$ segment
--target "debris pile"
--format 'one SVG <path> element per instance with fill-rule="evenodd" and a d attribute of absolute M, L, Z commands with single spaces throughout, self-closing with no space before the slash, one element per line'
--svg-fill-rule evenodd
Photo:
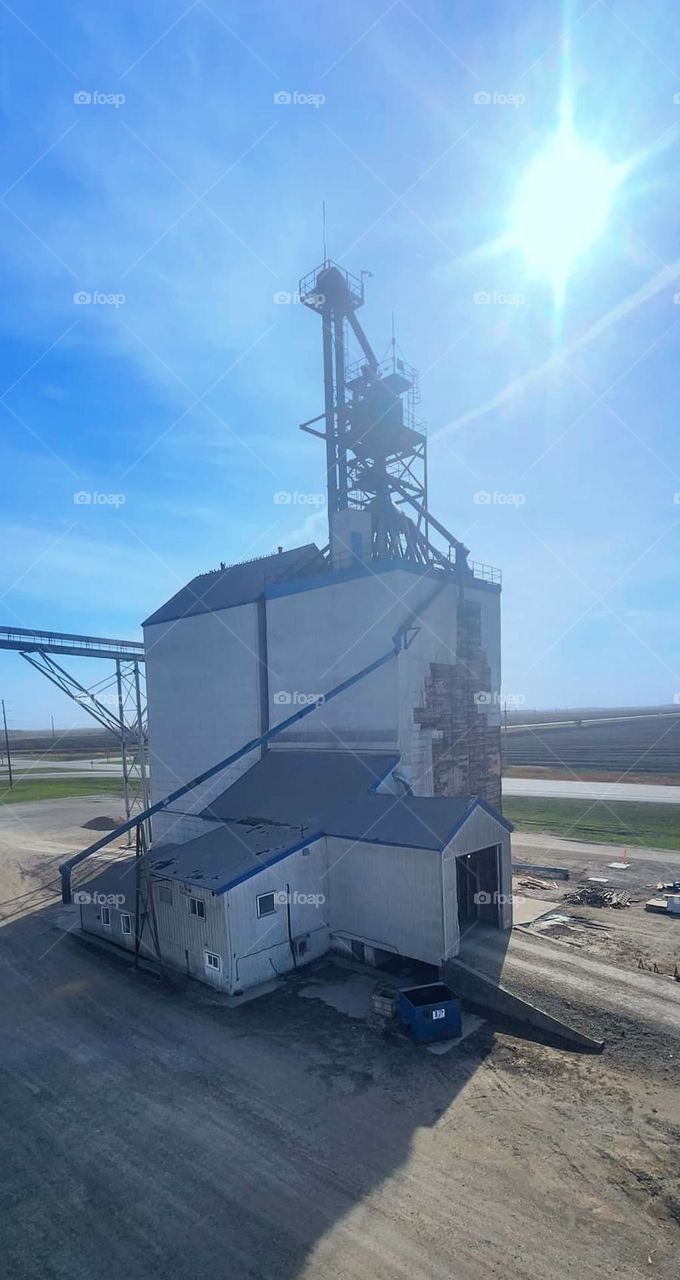
<path fill-rule="evenodd" d="M 607 890 L 592 884 L 580 886 L 575 890 L 563 895 L 563 901 L 573 904 L 597 907 L 624 908 L 630 905 L 630 895 L 624 891 Z"/>

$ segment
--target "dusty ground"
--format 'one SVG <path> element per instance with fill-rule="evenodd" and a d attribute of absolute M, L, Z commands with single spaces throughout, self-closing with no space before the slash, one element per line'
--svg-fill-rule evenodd
<path fill-rule="evenodd" d="M 680 1108 L 676 1086 L 680 1046 L 680 985 L 656 975 L 620 969 L 562 943 L 514 931 L 505 969 L 506 982 L 609 1042 L 602 1057 L 581 1056 L 521 1039 L 488 1024 L 452 1053 L 436 1058 L 393 1035 L 297 994 L 310 982 L 310 969 L 262 1000 L 228 1011 L 210 991 L 189 983 L 171 995 L 153 979 L 54 931 L 52 908 L 29 899 L 30 913 L 8 920 L 0 935 L 0 1007 L 6 1034 L 2 1050 L 2 1270 L 13 1277 L 83 1280 L 99 1277 L 238 1280 L 472 1280 L 495 1276 L 553 1280 L 676 1275 L 680 1232 Z M 40 876 L 41 840 L 34 814 L 21 851 L 16 827 L 0 829 L 0 862 L 6 870 L 12 855 L 31 876 Z M 56 823 L 71 824 L 66 847 L 73 847 L 81 810 L 43 816 L 47 862 L 55 857 Z"/>
<path fill-rule="evenodd" d="M 676 967 L 680 974 L 680 919 L 645 912 L 645 902 L 657 894 L 657 883 L 680 879 L 680 853 L 668 850 L 630 849 L 627 870 L 615 870 L 607 864 L 621 859 L 621 847 L 589 844 L 517 832 L 513 838 L 513 858 L 527 862 L 566 867 L 570 873 L 569 881 L 552 881 L 549 876 L 540 877 L 554 887 L 545 891 L 533 888 L 524 890 L 519 886 L 528 873 L 518 872 L 514 883 L 517 890 L 555 905 L 555 913 L 569 916 L 569 924 L 536 923 L 530 930 L 609 960 L 613 965 L 636 969 L 640 964 L 653 971 L 654 964 L 662 975 L 673 976 Z M 624 890 L 630 895 L 631 905 L 621 911 L 564 904 L 564 894 L 586 883 L 591 876 L 607 879 L 605 889 Z"/>

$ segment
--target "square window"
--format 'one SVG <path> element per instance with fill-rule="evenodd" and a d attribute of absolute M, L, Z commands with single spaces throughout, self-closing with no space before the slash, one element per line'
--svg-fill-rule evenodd
<path fill-rule="evenodd" d="M 131 921 L 131 917 L 129 913 L 121 913 L 120 922 L 121 920 L 121 930 L 123 934 L 129 936 L 132 934 Z"/>
<path fill-rule="evenodd" d="M 206 969 L 213 971 L 220 972 L 222 966 L 221 961 L 221 957 L 215 953 L 205 952 L 205 961 Z"/>
<path fill-rule="evenodd" d="M 203 901 L 193 897 L 188 897 L 189 913 L 198 918 L 205 918 L 205 906 Z"/>
<path fill-rule="evenodd" d="M 260 918 L 273 914 L 276 910 L 274 893 L 265 893 L 267 894 L 258 895 L 256 900 L 257 904 L 257 916 Z"/>
<path fill-rule="evenodd" d="M 102 925 L 106 927 L 110 927 L 111 925 L 110 908 L 107 906 L 101 906 L 101 915 L 100 917 Z"/>
<path fill-rule="evenodd" d="M 161 884 L 159 887 L 159 901 L 172 906 L 172 891 L 169 886 Z"/>

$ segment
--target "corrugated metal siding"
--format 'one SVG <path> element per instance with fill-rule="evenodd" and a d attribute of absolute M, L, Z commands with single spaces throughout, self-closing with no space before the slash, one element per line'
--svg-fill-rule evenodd
<path fill-rule="evenodd" d="M 227 916 L 224 897 L 194 886 L 184 888 L 181 883 L 168 881 L 154 881 L 154 898 L 162 956 L 168 963 L 197 979 L 224 990 L 230 989 L 230 953 L 227 928 Z M 222 957 L 222 973 L 206 971 L 205 960 L 206 949 Z M 205 919 L 190 914 L 188 900 L 191 896 L 199 898 L 205 905 Z M 160 884 L 170 889 L 172 896 L 172 906 L 160 900 Z"/>
<path fill-rule="evenodd" d="M 205 919 L 190 915 L 187 899 L 190 895 L 182 891 L 182 886 L 178 882 L 153 881 L 154 900 L 162 959 L 169 965 L 199 980 L 225 990 L 229 989 L 230 975 L 230 955 L 227 934 L 227 918 L 224 898 L 216 896 L 206 890 L 192 889 L 191 894 L 205 902 Z M 129 951 L 134 951 L 135 944 L 134 933 L 135 927 L 134 890 L 130 895 L 131 905 L 127 908 L 131 918 L 132 936 L 122 935 L 120 922 L 121 910 L 111 906 L 111 928 L 101 924 L 101 906 L 95 903 L 81 904 L 81 923 L 83 929 Z M 206 970 L 205 957 L 206 949 L 220 956 L 222 961 L 221 973 Z M 142 942 L 142 954 L 155 956 L 147 923 Z M 160 882 L 168 886 L 172 894 L 172 905 L 161 902 L 159 892 Z"/>
<path fill-rule="evenodd" d="M 443 909 L 446 959 L 451 959 L 458 955 L 461 943 L 458 916 L 458 904 L 456 858 L 490 846 L 499 846 L 499 924 L 502 929 L 512 928 L 512 885 L 510 832 L 480 807 L 473 812 L 450 842 L 444 852 L 442 863 L 442 877 Z"/>
<path fill-rule="evenodd" d="M 506 828 L 481 807 L 476 807 L 465 821 L 444 851 L 446 856 L 452 853 L 455 855 L 464 854 L 509 840 L 509 833 Z"/>
<path fill-rule="evenodd" d="M 328 875 L 331 930 L 333 934 L 348 935 L 373 946 L 438 965 L 444 953 L 444 936 L 442 916 L 441 854 L 437 851 L 386 846 L 328 837 Z"/>
<path fill-rule="evenodd" d="M 329 947 L 329 939 L 325 839 L 321 839 L 232 889 L 226 895 L 231 949 L 232 989 L 244 989 L 269 980 L 277 974 L 286 972 L 324 954 Z M 257 918 L 257 897 L 265 893 L 286 894 L 289 889 L 291 897 L 290 908 L 290 932 L 294 942 L 304 939 L 306 946 L 304 955 L 293 960 L 288 931 L 288 914 L 285 902 L 277 902 L 274 915 Z M 325 900 L 317 904 L 303 899 L 321 894 Z"/>
<path fill-rule="evenodd" d="M 113 944 L 134 952 L 134 912 L 127 911 L 131 916 L 131 924 L 132 932 L 130 936 L 123 934 L 121 928 L 121 916 L 124 912 L 111 904 L 110 909 L 111 927 L 104 926 L 101 921 L 101 904 L 94 903 L 81 903 L 81 926 L 83 930 L 101 937 Z"/>
<path fill-rule="evenodd" d="M 154 802 L 232 753 L 260 733 L 260 665 L 258 659 L 258 614 L 256 604 L 247 604 L 222 613 L 207 613 L 145 628 L 151 791 Z M 255 752 L 184 797 L 176 807 L 186 813 L 196 813 L 254 763 L 259 756 Z M 160 812 L 153 820 L 154 839 L 181 842 L 190 828 L 182 817 Z"/>

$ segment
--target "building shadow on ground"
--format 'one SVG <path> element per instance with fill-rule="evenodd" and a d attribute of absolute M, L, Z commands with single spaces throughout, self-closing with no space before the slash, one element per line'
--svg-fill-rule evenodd
<path fill-rule="evenodd" d="M 171 991 L 150 973 L 132 971 L 129 956 L 116 957 L 56 932 L 53 908 L 7 923 L 0 936 L 4 980 L 0 1000 L 6 1033 L 1 1054 L 5 1087 L 5 1160 L 1 1177 L 9 1197 L 3 1253 L 8 1272 L 16 1276 L 166 1278 L 293 1280 L 306 1271 L 350 1276 L 393 1273 L 380 1259 L 383 1248 L 400 1248 L 386 1220 L 384 1191 L 393 1178 L 401 1196 L 411 1154 L 422 1149 L 424 1133 L 440 1127 L 445 1143 L 456 1145 L 456 1099 L 494 1048 L 494 1028 L 488 1023 L 449 1053 L 438 1057 L 378 1023 L 347 1016 L 303 992 L 324 972 L 322 963 L 297 973 L 277 991 L 231 1010 L 210 990 L 188 980 Z M 413 1187 L 413 1213 L 421 1214 L 423 1196 L 439 1219 L 448 1191 L 435 1160 L 430 1188 Z M 434 1232 L 427 1242 L 429 1274 L 448 1274 L 451 1242 Z M 501 967 L 502 936 L 492 964 Z M 334 967 L 337 982 L 352 970 Z"/>

